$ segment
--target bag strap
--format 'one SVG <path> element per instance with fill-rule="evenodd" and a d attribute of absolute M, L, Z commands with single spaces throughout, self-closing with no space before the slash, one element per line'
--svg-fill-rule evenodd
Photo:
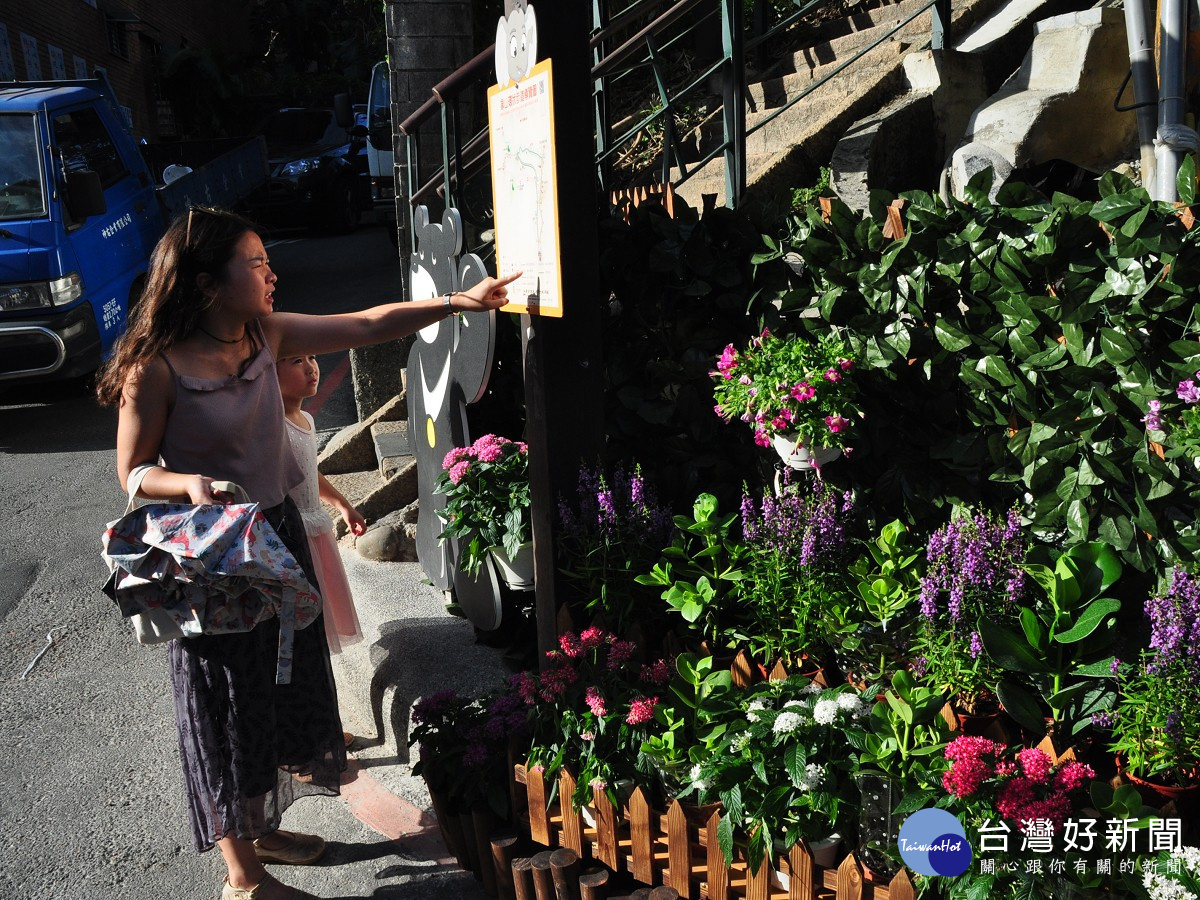
<path fill-rule="evenodd" d="M 159 467 L 159 463 L 146 463 L 135 467 L 129 474 L 127 478 L 128 498 L 128 503 L 124 514 L 132 512 L 136 507 L 152 502 L 149 498 L 138 498 L 138 494 L 145 476 L 150 470 Z"/>

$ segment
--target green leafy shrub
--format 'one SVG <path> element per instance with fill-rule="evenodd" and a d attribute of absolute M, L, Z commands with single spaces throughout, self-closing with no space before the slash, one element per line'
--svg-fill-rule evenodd
<path fill-rule="evenodd" d="M 1190 461 L 1154 452 L 1143 419 L 1151 401 L 1170 396 L 1200 365 L 1192 307 L 1200 276 L 1200 229 L 1190 228 L 1177 211 L 1113 172 L 1103 176 L 1095 204 L 1057 193 L 1048 200 L 1022 185 L 1007 185 L 989 202 L 987 172 L 970 183 L 964 202 L 910 191 L 898 217 L 891 196 L 877 192 L 865 216 L 836 201 L 788 218 L 781 237 L 766 237 L 767 251 L 754 257 L 766 289 L 755 301 L 764 318 L 816 334 L 844 328 L 860 370 L 857 379 L 864 416 L 852 473 L 879 516 L 901 515 L 919 523 L 945 518 L 940 507 L 978 503 L 996 509 L 1018 502 L 1037 540 L 1068 546 L 1098 540 L 1113 546 L 1133 568 L 1147 573 L 1162 559 L 1186 557 L 1200 549 L 1196 526 L 1197 471 Z M 1180 191 L 1185 204 L 1194 201 L 1195 169 L 1189 160 L 1180 172 Z"/>

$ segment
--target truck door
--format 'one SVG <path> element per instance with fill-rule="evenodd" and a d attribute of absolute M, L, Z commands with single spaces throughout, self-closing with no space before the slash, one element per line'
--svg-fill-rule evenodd
<path fill-rule="evenodd" d="M 100 176 L 107 207 L 105 214 L 90 217 L 80 222 L 66 221 L 67 234 L 84 282 L 85 297 L 91 304 L 100 334 L 103 352 L 107 353 L 114 340 L 124 330 L 131 288 L 146 271 L 151 250 L 162 230 L 161 217 L 149 178 L 143 165 L 133 170 L 118 150 L 109 130 L 96 108 L 86 106 L 54 113 L 50 120 L 52 145 L 65 171 L 89 168 Z"/>

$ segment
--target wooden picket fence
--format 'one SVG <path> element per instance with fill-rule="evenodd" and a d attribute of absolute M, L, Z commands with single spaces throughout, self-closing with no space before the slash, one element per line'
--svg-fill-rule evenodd
<path fill-rule="evenodd" d="M 868 881 L 852 852 L 835 869 L 817 866 L 803 840 L 785 856 L 765 859 L 759 869 L 751 872 L 745 858 L 737 858 L 728 866 L 716 840 L 719 810 L 704 818 L 674 800 L 666 813 L 652 809 L 641 789 L 636 789 L 622 809 L 615 808 L 602 789 L 593 789 L 595 826 L 589 826 L 566 799 L 573 795 L 577 783 L 569 772 L 560 772 L 556 798 L 548 804 L 549 789 L 540 769 L 514 765 L 513 798 L 532 841 L 546 847 L 562 847 L 573 851 L 582 859 L 598 862 L 615 872 L 626 872 L 640 884 L 670 887 L 684 898 L 714 900 L 914 900 L 915 892 L 907 871 L 902 869 L 886 886 Z"/>

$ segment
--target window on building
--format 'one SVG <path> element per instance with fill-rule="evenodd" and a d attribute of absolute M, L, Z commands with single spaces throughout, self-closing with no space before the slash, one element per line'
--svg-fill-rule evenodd
<path fill-rule="evenodd" d="M 128 173 L 105 127 L 94 109 L 81 109 L 56 115 L 53 120 L 54 141 L 67 171 L 90 169 L 98 173 L 105 188 L 114 184 Z"/>
<path fill-rule="evenodd" d="M 111 53 L 125 60 L 129 60 L 129 49 L 125 23 L 115 20 L 106 16 L 106 21 L 109 49 Z"/>

